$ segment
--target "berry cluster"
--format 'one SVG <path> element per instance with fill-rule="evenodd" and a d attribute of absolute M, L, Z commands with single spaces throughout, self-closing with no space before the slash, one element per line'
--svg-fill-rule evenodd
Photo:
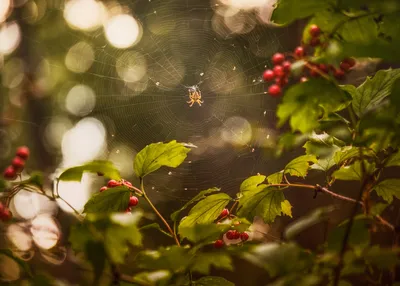
<path fill-rule="evenodd" d="M 108 181 L 107 186 L 104 186 L 100 188 L 100 192 L 106 191 L 107 189 L 122 186 L 124 186 L 130 189 L 133 187 L 132 183 L 131 183 L 128 181 L 122 179 L 121 181 L 111 180 Z M 139 201 L 139 199 L 135 196 L 131 195 L 129 201 L 127 209 L 125 211 L 126 213 L 130 213 L 131 212 L 131 208 L 137 205 Z"/>
<path fill-rule="evenodd" d="M 298 46 L 294 51 L 294 53 L 289 55 L 294 61 L 301 60 L 305 60 L 305 67 L 303 70 L 303 75 L 299 81 L 304 82 L 308 80 L 307 76 L 314 77 L 318 77 L 323 76 L 327 77 L 331 75 L 338 80 L 345 78 L 345 73 L 355 66 L 356 62 L 353 58 L 345 58 L 340 64 L 339 68 L 337 68 L 332 65 L 314 63 L 304 58 L 309 51 L 307 53 L 306 50 L 314 49 L 318 47 L 324 50 L 327 46 L 326 43 L 326 39 L 321 39 L 323 34 L 320 28 L 316 25 L 311 25 L 309 29 L 309 33 L 311 37 L 308 43 L 302 46 Z M 269 82 L 275 80 L 275 84 L 272 84 L 268 89 L 268 94 L 274 97 L 279 97 L 282 93 L 282 88 L 287 85 L 292 66 L 292 62 L 287 59 L 284 54 L 280 53 L 273 54 L 272 61 L 275 68 L 264 71 L 263 76 L 264 81 Z"/>
<path fill-rule="evenodd" d="M 3 221 L 7 221 L 12 218 L 12 214 L 10 210 L 0 202 L 0 220 Z"/>
<path fill-rule="evenodd" d="M 15 180 L 18 174 L 20 174 L 23 170 L 25 166 L 25 163 L 29 156 L 29 148 L 24 146 L 17 148 L 17 150 L 16 155 L 12 161 L 10 166 L 8 166 L 5 170 L 3 174 L 4 178 L 8 180 Z"/>
<path fill-rule="evenodd" d="M 249 238 L 249 234 L 246 232 L 242 232 L 242 233 L 236 230 L 228 230 L 223 236 L 225 235 L 226 239 L 229 240 L 236 241 L 234 240 L 239 240 L 239 242 L 244 242 L 248 240 Z M 214 242 L 214 247 L 217 248 L 222 248 L 225 244 L 225 243 L 223 239 L 219 239 Z M 229 211 L 228 209 L 224 209 L 221 213 L 219 217 L 219 219 L 221 219 L 229 216 Z M 238 225 L 239 223 L 240 222 L 236 222 L 235 225 Z"/>

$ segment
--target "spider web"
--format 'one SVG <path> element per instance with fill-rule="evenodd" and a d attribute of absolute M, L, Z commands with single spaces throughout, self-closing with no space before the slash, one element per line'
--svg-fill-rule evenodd
<path fill-rule="evenodd" d="M 266 164 L 265 147 L 273 146 L 276 125 L 275 112 L 277 101 L 265 94 L 266 87 L 261 80 L 261 76 L 266 67 L 271 66 L 269 59 L 274 52 L 281 50 L 280 37 L 286 33 L 286 29 L 274 29 L 257 24 L 252 30 L 242 35 L 230 33 L 216 18 L 216 13 L 209 1 L 197 1 L 180 0 L 176 1 L 139 1 L 133 4 L 129 1 L 120 1 L 121 5 L 133 6 L 134 15 L 143 25 L 143 36 L 138 44 L 126 50 L 116 49 L 107 43 L 101 30 L 87 34 L 69 30 L 70 43 L 47 46 L 47 53 L 63 50 L 67 52 L 71 46 L 81 41 L 89 43 L 95 51 L 95 62 L 85 74 L 74 77 L 75 83 L 89 85 L 96 93 L 96 106 L 89 115 L 102 121 L 108 133 L 108 151 L 124 143 L 136 152 L 153 142 L 176 140 L 182 142 L 189 142 L 197 146 L 178 169 L 163 168 L 147 179 L 146 183 L 157 200 L 185 200 L 192 197 L 200 190 L 216 186 L 232 194 L 236 193 L 242 180 L 257 173 L 268 173 L 276 171 L 272 164 Z M 116 71 L 129 57 L 130 52 L 146 63 L 146 74 L 136 83 L 125 82 Z M 196 103 L 189 108 L 188 86 L 198 85 L 204 101 L 201 107 Z"/>

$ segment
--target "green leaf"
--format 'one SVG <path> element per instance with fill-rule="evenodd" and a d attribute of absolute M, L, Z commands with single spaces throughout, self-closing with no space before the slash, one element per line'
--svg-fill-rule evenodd
<path fill-rule="evenodd" d="M 339 180 L 353 180 L 358 181 L 362 179 L 362 172 L 361 163 L 360 161 L 356 161 L 355 163 L 349 166 L 345 166 L 336 171 L 332 174 L 333 177 Z M 366 169 L 367 174 L 371 174 L 375 169 L 375 163 L 369 163 L 365 160 L 364 162 Z"/>
<path fill-rule="evenodd" d="M 179 166 L 185 159 L 190 149 L 185 147 L 183 143 L 177 143 L 174 139 L 172 142 L 166 143 L 159 142 L 148 145 L 137 154 L 134 161 L 134 169 L 137 176 L 142 178 L 147 175 L 155 171 L 164 166 L 175 168 Z"/>
<path fill-rule="evenodd" d="M 390 204 L 380 203 L 375 203 L 375 204 L 371 206 L 370 211 L 371 214 L 375 216 L 376 215 L 381 215 L 388 206 Z"/>
<path fill-rule="evenodd" d="M 196 204 L 190 211 L 188 215 L 182 219 L 180 223 L 178 228 L 178 232 L 181 236 L 181 240 L 185 237 L 182 232 L 183 230 L 193 226 L 197 224 L 208 224 L 212 222 L 217 219 L 220 214 L 227 204 L 231 201 L 231 197 L 223 192 L 218 194 L 210 195 Z"/>
<path fill-rule="evenodd" d="M 155 229 L 166 235 L 170 237 L 171 237 L 173 236 L 169 233 L 163 230 L 159 224 L 157 223 L 153 223 L 146 225 L 139 228 L 139 231 L 149 229 Z"/>
<path fill-rule="evenodd" d="M 84 206 L 84 213 L 103 213 L 118 212 L 123 211 L 127 209 L 129 203 L 130 193 L 129 189 L 121 186 L 121 187 L 110 188 L 103 192 L 97 193 L 92 196 Z"/>
<path fill-rule="evenodd" d="M 206 190 L 201 191 L 194 197 L 182 207 L 178 210 L 171 214 L 171 218 L 173 221 L 177 221 L 176 220 L 181 211 L 185 210 L 187 207 L 196 202 L 202 199 L 206 198 L 206 196 L 212 193 L 221 191 L 220 190 L 220 188 L 218 188 L 214 187 Z"/>
<path fill-rule="evenodd" d="M 351 99 L 350 95 L 344 92 L 336 85 L 324 79 L 312 79 L 304 83 L 294 85 L 287 90 L 284 96 L 282 103 L 278 106 L 277 115 L 279 119 L 278 126 L 282 126 L 290 117 L 290 125 L 293 131 L 299 130 L 300 132 L 305 133 L 309 132 L 318 127 L 318 120 L 321 116 L 329 114 L 331 112 L 335 112 L 345 108 Z"/>
<path fill-rule="evenodd" d="M 26 184 L 31 184 L 37 186 L 41 188 L 43 187 L 43 183 L 44 177 L 43 179 L 43 174 L 39 172 L 33 172 L 30 177 L 26 182 Z"/>
<path fill-rule="evenodd" d="M 119 172 L 116 168 L 112 163 L 108 161 L 104 161 L 96 160 L 83 165 L 67 169 L 60 175 L 58 179 L 62 181 L 81 181 L 84 172 L 99 173 L 103 173 L 105 177 L 112 179 L 119 180 L 121 179 Z"/>
<path fill-rule="evenodd" d="M 288 173 L 293 176 L 304 177 L 307 175 L 307 172 L 310 167 L 309 161 L 310 162 L 315 163 L 317 162 L 317 158 L 313 155 L 303 155 L 294 159 L 287 164 L 284 170 L 285 173 Z"/>
<path fill-rule="evenodd" d="M 294 21 L 294 20 L 306 18 L 314 14 L 329 8 L 334 4 L 334 0 L 306 0 L 302 1 L 292 0 L 279 0 L 276 7 L 273 12 L 271 20 L 278 24 L 288 24 Z"/>
<path fill-rule="evenodd" d="M 360 158 L 360 148 L 356 147 L 348 146 L 346 146 L 336 151 L 334 156 L 334 160 L 336 164 L 340 166 L 341 165 L 347 161 L 351 159 L 356 159 Z M 369 157 L 373 156 L 373 155 L 372 151 L 363 149 L 362 154 L 363 157 Z"/>
<path fill-rule="evenodd" d="M 234 286 L 236 285 L 229 281 L 224 278 L 215 276 L 205 276 L 207 277 L 203 277 L 198 280 L 194 282 L 194 285 L 201 286 Z"/>
<path fill-rule="evenodd" d="M 283 211 L 282 208 L 282 204 L 285 200 L 284 194 L 280 189 L 273 187 L 269 187 L 265 185 L 260 185 L 258 189 L 244 193 L 242 197 L 239 200 L 239 206 L 238 210 L 237 215 L 241 217 L 245 217 L 252 221 L 255 216 L 259 216 L 263 218 L 265 223 L 270 223 L 274 221 L 277 216 L 280 216 Z M 288 208 L 287 207 L 284 203 L 284 207 Z"/>
<path fill-rule="evenodd" d="M 105 267 L 106 261 L 106 254 L 103 243 L 96 241 L 89 241 L 83 246 L 86 246 L 85 253 L 87 258 L 92 265 L 94 270 L 94 283 L 98 283 L 101 277 Z"/>
<path fill-rule="evenodd" d="M 69 241 L 72 245 L 72 249 L 77 252 L 83 252 L 86 250 L 86 246 L 90 241 L 94 240 L 94 238 L 92 234 L 86 225 L 84 224 L 78 223 L 80 224 L 74 224 L 71 228 L 71 230 L 69 234 Z"/>
<path fill-rule="evenodd" d="M 153 286 L 160 285 L 159 283 L 163 282 L 168 281 L 171 276 L 170 272 L 166 270 L 156 270 L 158 271 L 146 272 L 141 272 L 137 274 L 134 275 L 133 280 L 135 282 L 139 284 L 140 285 L 149 285 Z"/>
<path fill-rule="evenodd" d="M 283 171 L 279 171 L 279 172 L 274 173 L 268 176 L 267 179 L 268 183 L 271 184 L 279 184 L 281 183 L 283 179 L 283 175 L 284 173 Z"/>
<path fill-rule="evenodd" d="M 370 241 L 370 236 L 367 224 L 368 220 L 366 219 L 360 219 L 352 221 L 353 223 L 348 241 L 348 245 L 352 247 L 362 249 L 369 245 Z M 336 251 L 340 251 L 343 241 L 344 236 L 348 226 L 348 220 L 338 226 L 329 234 L 328 239 L 328 250 Z"/>
<path fill-rule="evenodd" d="M 387 70 L 380 70 L 376 73 L 372 79 L 369 76 L 366 81 L 362 84 L 355 90 L 353 90 L 352 95 L 353 99 L 352 103 L 355 113 L 360 117 L 379 106 L 386 97 L 390 95 L 394 83 L 400 76 L 400 69 L 391 69 Z"/>
<path fill-rule="evenodd" d="M 175 246 L 165 247 L 158 248 L 160 249 L 156 251 L 154 250 L 146 250 L 139 252 L 135 260 L 139 268 L 149 270 L 156 270 L 163 269 L 168 270 L 172 272 L 183 272 L 188 266 L 192 257 L 188 252 L 186 248 Z"/>
<path fill-rule="evenodd" d="M 14 254 L 10 249 L 0 249 L 0 254 L 2 254 L 12 259 L 30 276 L 32 276 L 32 273 L 29 264 L 25 261 L 15 255 Z"/>
<path fill-rule="evenodd" d="M 189 226 L 180 226 L 179 231 L 180 235 L 195 243 L 206 243 L 214 241 L 230 228 L 230 225 L 220 224 L 210 223 L 212 224 L 197 224 Z"/>
<path fill-rule="evenodd" d="M 387 161 L 385 165 L 386 167 L 395 166 L 400 166 L 400 151 L 398 151 L 398 152 L 391 156 Z"/>
<path fill-rule="evenodd" d="M 390 269 L 395 266 L 399 264 L 399 260 L 398 255 L 400 251 L 399 249 L 383 249 L 378 246 L 379 245 L 375 245 L 368 249 L 367 249 L 365 253 L 364 252 L 364 257 L 367 263 L 375 266 L 382 270 L 386 269 Z"/>
<path fill-rule="evenodd" d="M 243 181 L 240 187 L 240 191 L 243 192 L 247 191 L 252 190 L 265 181 L 266 177 L 266 176 L 257 174 L 259 175 L 252 176 Z"/>
<path fill-rule="evenodd" d="M 284 236 L 289 240 L 293 239 L 299 234 L 309 228 L 321 222 L 328 220 L 331 214 L 334 209 L 333 207 L 323 207 L 315 210 L 306 216 L 300 218 L 291 224 L 285 229 Z"/>
<path fill-rule="evenodd" d="M 292 217 L 292 206 L 288 200 L 284 200 L 281 204 L 282 213 L 290 217 Z"/>
<path fill-rule="evenodd" d="M 400 179 L 389 179 L 382 181 L 372 188 L 375 190 L 377 194 L 390 204 L 393 200 L 393 197 L 400 198 Z"/>
<path fill-rule="evenodd" d="M 212 252 L 208 253 L 200 253 L 195 256 L 191 270 L 195 272 L 206 275 L 210 273 L 211 269 L 212 266 L 216 267 L 215 268 L 233 271 L 232 260 L 230 256 L 228 254 L 220 252 Z"/>

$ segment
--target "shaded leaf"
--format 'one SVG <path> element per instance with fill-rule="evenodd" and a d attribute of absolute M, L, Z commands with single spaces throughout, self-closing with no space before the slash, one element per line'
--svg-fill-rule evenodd
<path fill-rule="evenodd" d="M 351 159 L 356 159 L 360 158 L 360 148 L 356 147 L 348 146 L 346 146 L 336 151 L 334 157 L 335 162 L 337 165 L 341 165 L 347 161 Z M 365 147 L 362 151 L 362 156 L 365 157 L 371 157 L 375 154 L 370 150 L 365 150 Z"/>
<path fill-rule="evenodd" d="M 392 155 L 387 161 L 385 165 L 386 167 L 395 166 L 400 166 L 400 151 L 398 151 L 398 152 Z"/>
<path fill-rule="evenodd" d="M 355 163 L 349 166 L 345 166 L 336 171 L 332 174 L 333 177 L 339 180 L 355 180 L 357 181 L 362 179 L 362 170 L 361 163 L 360 161 L 356 161 Z M 366 161 L 364 161 L 367 174 L 371 174 L 375 169 L 375 163 L 369 163 Z"/>
<path fill-rule="evenodd" d="M 219 237 L 230 228 L 230 225 L 222 224 L 208 223 L 210 224 L 197 224 L 189 226 L 180 226 L 179 231 L 180 235 L 195 243 L 203 242 L 204 243 L 211 242 L 215 240 Z"/>
<path fill-rule="evenodd" d="M 104 270 L 106 262 L 106 254 L 103 243 L 96 241 L 89 241 L 83 246 L 86 246 L 85 251 L 86 256 L 90 263 L 92 264 L 94 272 L 94 282 L 97 283 L 100 279 Z"/>
<path fill-rule="evenodd" d="M 214 188 L 216 187 L 201 191 L 194 197 L 182 207 L 178 210 L 171 214 L 171 218 L 174 222 L 176 220 L 180 212 L 182 211 L 192 204 L 200 200 L 205 198 L 206 196 L 215 192 L 219 192 L 220 190 L 220 188 Z"/>
<path fill-rule="evenodd" d="M 375 190 L 377 194 L 390 204 L 393 200 L 393 197 L 400 198 L 400 179 L 389 179 L 382 181 L 376 185 L 375 185 L 373 189 Z"/>
<path fill-rule="evenodd" d="M 389 269 L 399 264 L 400 261 L 398 255 L 400 251 L 400 249 L 387 249 L 381 248 L 377 245 L 375 245 L 365 251 L 364 256 L 366 263 L 376 266 L 380 269 Z"/>
<path fill-rule="evenodd" d="M 106 161 L 96 160 L 80 166 L 70 168 L 66 170 L 60 175 L 58 179 L 62 181 L 81 181 L 83 173 L 87 172 L 96 173 L 102 173 L 106 177 L 111 179 L 120 180 L 121 178 L 119 172 L 116 168 L 110 161 Z"/>
<path fill-rule="evenodd" d="M 367 223 L 369 219 L 359 219 L 353 221 L 353 224 L 350 233 L 348 241 L 348 245 L 357 248 L 364 248 L 369 245 L 370 241 L 370 236 Z M 336 227 L 328 236 L 328 250 L 336 251 L 340 251 L 343 241 L 344 236 L 348 226 L 348 221 L 345 222 Z"/>
<path fill-rule="evenodd" d="M 129 203 L 130 193 L 129 189 L 121 186 L 121 187 L 110 188 L 105 191 L 92 195 L 92 196 L 85 205 L 83 212 L 88 213 L 103 213 L 118 212 L 123 211 L 127 209 Z"/>
<path fill-rule="evenodd" d="M 307 175 L 307 172 L 310 167 L 310 162 L 315 163 L 318 161 L 314 155 L 303 155 L 294 159 L 288 163 L 285 167 L 284 172 L 289 174 L 293 176 L 304 177 Z"/>
<path fill-rule="evenodd" d="M 233 271 L 232 259 L 231 258 L 228 254 L 221 252 L 210 252 L 208 253 L 201 253 L 197 254 L 194 258 L 193 265 L 191 269 L 192 271 L 207 275 L 208 273 L 209 275 L 212 265 L 215 268 Z"/>
<path fill-rule="evenodd" d="M 267 179 L 268 183 L 271 184 L 279 184 L 281 183 L 283 179 L 283 175 L 284 173 L 283 171 L 279 171 L 279 172 L 274 173 L 268 176 Z"/>
<path fill-rule="evenodd" d="M 248 178 L 244 181 L 242 183 L 240 187 L 240 191 L 243 192 L 247 191 L 252 190 L 265 181 L 266 177 L 267 176 L 261 175 L 256 175 Z"/>
<path fill-rule="evenodd" d="M 215 276 L 205 276 L 207 277 L 203 277 L 198 280 L 194 282 L 194 285 L 201 286 L 234 286 L 236 285 L 229 281 L 224 278 Z"/>
<path fill-rule="evenodd" d="M 231 201 L 231 197 L 223 192 L 218 194 L 210 195 L 196 204 L 190 211 L 188 215 L 182 219 L 180 223 L 178 228 L 178 232 L 181 236 L 181 240 L 185 236 L 182 234 L 182 230 L 192 227 L 196 224 L 208 224 L 212 222 L 217 219 L 220 214 L 227 204 Z"/>
<path fill-rule="evenodd" d="M 159 142 L 148 145 L 137 154 L 134 161 L 134 166 L 135 174 L 139 177 L 143 177 L 157 170 L 161 167 L 164 166 L 176 168 L 185 160 L 190 149 L 185 147 L 184 144 L 176 142 L 174 139 L 172 142 L 166 143 Z"/>
<path fill-rule="evenodd" d="M 139 231 L 149 229 L 154 229 L 158 230 L 162 233 L 170 237 L 171 237 L 173 236 L 169 233 L 163 230 L 159 224 L 157 223 L 152 223 L 147 225 L 146 225 L 139 228 Z"/>
<path fill-rule="evenodd" d="M 355 112 L 359 117 L 374 109 L 381 103 L 383 99 L 390 95 L 394 83 L 400 76 L 400 69 L 390 69 L 388 70 L 380 70 L 376 73 L 372 79 L 369 76 L 366 81 L 355 90 L 351 94 L 353 98 L 352 104 Z M 350 33 L 353 34 L 353 31 Z"/>
<path fill-rule="evenodd" d="M 285 200 L 283 192 L 277 188 L 273 187 L 268 187 L 264 185 L 260 185 L 258 189 L 253 191 L 249 191 L 243 194 L 243 195 L 239 200 L 239 206 L 237 214 L 241 217 L 245 217 L 251 221 L 255 216 L 259 216 L 263 218 L 265 223 L 269 223 L 274 221 L 276 217 L 281 215 L 283 211 L 282 208 L 282 204 Z"/>

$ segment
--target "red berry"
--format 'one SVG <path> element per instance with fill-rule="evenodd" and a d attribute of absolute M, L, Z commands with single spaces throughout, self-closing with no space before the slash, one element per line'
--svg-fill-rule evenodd
<path fill-rule="evenodd" d="M 17 149 L 16 155 L 21 158 L 26 160 L 29 156 L 29 148 L 25 146 L 22 146 Z"/>
<path fill-rule="evenodd" d="M 220 218 L 225 217 L 229 215 L 229 210 L 225 208 L 225 210 L 224 208 L 219 217 Z"/>
<path fill-rule="evenodd" d="M 272 58 L 272 61 L 274 65 L 278 65 L 282 63 L 285 60 L 285 56 L 281 53 L 275 53 Z"/>
<path fill-rule="evenodd" d="M 283 77 L 285 74 L 283 67 L 279 65 L 276 65 L 273 70 L 274 73 L 276 77 Z"/>
<path fill-rule="evenodd" d="M 320 39 L 318 38 L 312 38 L 310 41 L 310 45 L 313 47 L 319 46 L 321 43 Z"/>
<path fill-rule="evenodd" d="M 343 79 L 345 75 L 344 71 L 340 70 L 341 69 L 336 69 L 334 72 L 334 77 L 337 79 Z"/>
<path fill-rule="evenodd" d="M 12 218 L 12 214 L 9 209 L 5 207 L 0 213 L 0 220 L 5 221 L 7 221 Z"/>
<path fill-rule="evenodd" d="M 300 80 L 301 83 L 308 81 L 308 78 L 306 77 L 301 77 Z"/>
<path fill-rule="evenodd" d="M 316 65 L 312 65 L 313 68 L 310 68 L 310 76 L 315 77 L 320 77 L 320 75 L 318 71 L 319 69 Z"/>
<path fill-rule="evenodd" d="M 350 64 L 344 61 L 340 63 L 340 69 L 345 72 L 349 71 L 351 67 L 350 68 Z"/>
<path fill-rule="evenodd" d="M 320 29 L 317 25 L 313 24 L 315 25 L 311 25 L 309 31 L 311 36 L 315 38 L 319 36 L 321 34 L 321 30 Z"/>
<path fill-rule="evenodd" d="M 217 248 L 221 248 L 225 245 L 224 244 L 223 240 L 219 239 L 220 240 L 216 240 L 214 243 L 214 247 Z"/>
<path fill-rule="evenodd" d="M 275 84 L 274 84 L 269 87 L 268 92 L 271 96 L 276 97 L 281 95 L 281 87 L 279 85 Z"/>
<path fill-rule="evenodd" d="M 284 61 L 282 65 L 284 72 L 289 73 L 290 73 L 291 69 L 291 62 L 287 61 Z"/>
<path fill-rule="evenodd" d="M 328 73 L 328 66 L 324 64 L 319 64 L 318 66 L 319 70 L 325 73 Z"/>
<path fill-rule="evenodd" d="M 239 239 L 240 237 L 240 232 L 239 232 L 235 230 L 234 231 L 234 239 Z"/>
<path fill-rule="evenodd" d="M 350 68 L 354 67 L 356 63 L 355 59 L 351 58 L 347 58 L 342 61 L 347 63 L 348 65 L 349 63 Z"/>
<path fill-rule="evenodd" d="M 132 183 L 128 181 L 124 180 L 123 181 L 123 185 L 124 185 L 129 188 L 129 187 L 133 187 Z"/>
<path fill-rule="evenodd" d="M 235 236 L 234 230 L 228 230 L 226 233 L 226 238 L 230 240 L 233 240 Z"/>
<path fill-rule="evenodd" d="M 24 168 L 25 162 L 24 160 L 19 157 L 15 157 L 12 161 L 12 165 L 16 171 L 20 171 Z"/>
<path fill-rule="evenodd" d="M 263 77 L 264 81 L 272 81 L 274 79 L 275 75 L 273 71 L 271 70 L 267 70 L 263 73 Z"/>
<path fill-rule="evenodd" d="M 100 192 L 102 192 L 108 189 L 106 186 L 104 186 L 100 188 Z"/>
<path fill-rule="evenodd" d="M 107 187 L 111 188 L 116 187 L 121 185 L 120 183 L 115 180 L 110 180 L 107 185 Z"/>
<path fill-rule="evenodd" d="M 129 202 L 129 207 L 133 207 L 137 205 L 139 201 L 137 197 L 135 196 L 131 196 Z"/>
<path fill-rule="evenodd" d="M 301 58 L 302 57 L 305 55 L 305 52 L 303 47 L 299 46 L 297 47 L 296 48 L 294 52 L 296 56 Z"/>
<path fill-rule="evenodd" d="M 125 213 L 131 213 L 131 208 L 129 206 L 125 211 Z"/>
<path fill-rule="evenodd" d="M 16 177 L 16 172 L 13 166 L 10 166 L 6 168 L 3 174 L 4 178 L 8 179 L 9 180 L 14 180 Z"/>
<path fill-rule="evenodd" d="M 244 232 L 240 234 L 240 237 L 243 242 L 248 240 L 249 238 L 249 237 L 248 233 Z"/>
<path fill-rule="evenodd" d="M 281 78 L 276 78 L 275 80 L 276 84 L 280 86 L 281 87 L 286 86 L 284 85 L 288 84 L 288 79 L 287 77 L 283 77 Z"/>

